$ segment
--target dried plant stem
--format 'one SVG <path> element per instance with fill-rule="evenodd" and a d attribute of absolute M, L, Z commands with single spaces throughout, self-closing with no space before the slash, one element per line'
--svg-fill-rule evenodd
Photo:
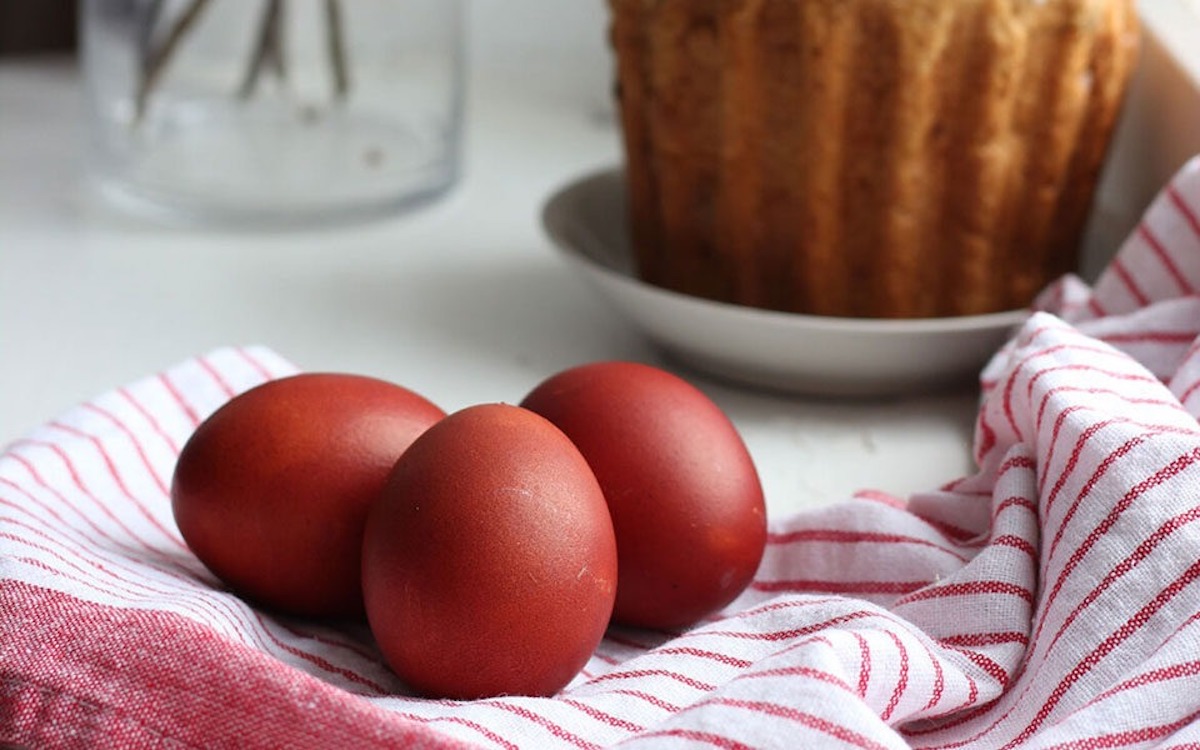
<path fill-rule="evenodd" d="M 141 68 L 135 99 L 134 124 L 144 119 L 150 94 L 157 86 L 178 47 L 193 28 L 209 4 L 211 0 L 191 0 L 168 30 L 162 42 L 156 46 L 153 39 L 164 4 L 164 0 L 153 0 L 139 29 L 137 42 Z M 283 32 L 285 12 L 283 0 L 267 0 L 252 55 L 238 91 L 239 98 L 246 99 L 253 95 L 264 70 L 269 67 L 281 81 L 287 78 L 287 68 L 284 53 Z M 325 0 L 326 41 L 334 86 L 334 100 L 343 101 L 348 95 L 351 85 L 341 0 Z"/>
<path fill-rule="evenodd" d="M 340 0 L 325 0 L 325 6 L 327 41 L 334 80 L 334 96 L 336 100 L 343 100 L 347 97 L 350 86 L 341 4 Z"/>
<path fill-rule="evenodd" d="M 135 121 L 141 121 L 144 116 L 149 95 L 161 77 L 176 48 L 195 24 L 209 4 L 210 0 L 192 0 L 169 30 L 163 43 L 149 52 L 142 67 L 140 80 L 135 99 Z"/>
<path fill-rule="evenodd" d="M 140 69 L 144 70 L 148 68 L 153 47 L 154 35 L 161 17 L 165 0 L 151 0 L 144 15 L 138 19 L 137 36 L 136 42 Z"/>
<path fill-rule="evenodd" d="M 283 53 L 282 29 L 283 25 L 283 0 L 268 0 L 259 29 L 258 38 L 251 59 L 239 90 L 239 97 L 246 100 L 253 94 L 263 70 L 269 65 L 281 80 L 286 78 L 286 69 Z"/>

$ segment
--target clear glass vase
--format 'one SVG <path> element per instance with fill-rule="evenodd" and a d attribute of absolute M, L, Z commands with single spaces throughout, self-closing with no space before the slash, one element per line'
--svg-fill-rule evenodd
<path fill-rule="evenodd" d="M 463 0 L 87 0 L 81 4 L 82 56 L 90 124 L 90 170 L 103 192 L 121 202 L 186 219 L 263 223 L 314 223 L 391 212 L 441 194 L 457 180 L 460 158 L 464 59 Z"/>

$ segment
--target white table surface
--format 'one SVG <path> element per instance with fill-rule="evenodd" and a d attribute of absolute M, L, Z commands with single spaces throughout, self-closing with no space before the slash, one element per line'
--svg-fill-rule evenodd
<path fill-rule="evenodd" d="M 619 161 L 618 132 L 600 110 L 603 63 L 592 52 L 564 65 L 562 46 L 506 55 L 504 44 L 480 42 L 472 53 L 464 178 L 448 196 L 422 210 L 356 226 L 299 232 L 239 231 L 165 226 L 110 208 L 87 187 L 81 167 L 82 124 L 78 73 L 70 61 L 0 61 L 0 446 L 85 399 L 211 349 L 230 344 L 267 344 L 305 369 L 351 371 L 387 378 L 419 391 L 448 410 L 486 401 L 516 402 L 541 379 L 564 367 L 591 360 L 625 358 L 658 364 L 686 375 L 723 407 L 740 429 L 759 468 L 772 517 L 847 498 L 855 489 L 873 488 L 901 495 L 931 488 L 968 473 L 976 395 L 970 388 L 950 394 L 872 402 L 839 402 L 764 394 L 714 382 L 665 361 L 556 256 L 538 221 L 541 204 L 555 188 L 581 173 Z"/>

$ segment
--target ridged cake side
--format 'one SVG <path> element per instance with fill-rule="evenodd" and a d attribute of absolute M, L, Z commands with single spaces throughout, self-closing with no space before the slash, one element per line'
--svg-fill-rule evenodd
<path fill-rule="evenodd" d="M 983 313 L 1025 306 L 1044 284 L 1076 266 L 1079 240 L 1135 55 L 1137 20 L 1132 0 L 610 0 L 634 247 L 641 276 L 651 283 L 705 297 L 794 312 L 869 317 L 918 317 Z"/>

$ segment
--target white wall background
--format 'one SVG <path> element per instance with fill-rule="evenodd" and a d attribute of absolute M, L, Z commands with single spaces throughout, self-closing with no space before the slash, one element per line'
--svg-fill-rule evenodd
<path fill-rule="evenodd" d="M 613 64 L 608 42 L 608 19 L 607 0 L 465 0 L 468 13 L 470 53 L 475 65 L 509 67 L 519 60 L 534 60 L 544 65 L 548 73 L 564 87 L 577 93 L 588 106 L 599 111 L 611 110 L 610 96 Z"/>
<path fill-rule="evenodd" d="M 596 63 L 605 52 L 607 28 L 607 0 L 465 0 L 469 9 L 475 50 L 488 56 L 498 53 L 502 55 L 524 54 L 564 60 L 570 63 Z"/>

